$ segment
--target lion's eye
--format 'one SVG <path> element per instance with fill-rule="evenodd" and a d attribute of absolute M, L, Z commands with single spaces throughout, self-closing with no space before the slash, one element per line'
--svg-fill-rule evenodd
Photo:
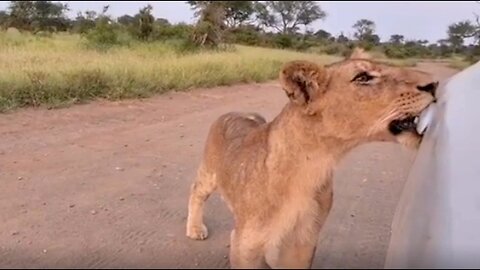
<path fill-rule="evenodd" d="M 354 82 L 353 81 L 357 82 L 364 83 L 371 81 L 373 78 L 374 80 L 374 76 L 373 76 L 366 72 L 362 72 L 358 74 L 350 81 Z"/>

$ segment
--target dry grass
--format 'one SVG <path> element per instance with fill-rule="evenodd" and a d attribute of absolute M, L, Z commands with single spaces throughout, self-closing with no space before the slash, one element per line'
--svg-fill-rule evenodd
<path fill-rule="evenodd" d="M 276 78 L 282 63 L 295 59 L 308 59 L 324 63 L 335 61 L 337 57 L 297 53 L 290 51 L 240 46 L 236 46 L 235 50 L 220 52 L 203 52 L 192 54 L 177 54 L 174 46 L 166 43 L 135 44 L 128 47 L 118 47 L 105 52 L 86 49 L 78 36 L 66 35 L 56 35 L 52 37 L 36 37 L 29 35 L 0 33 L 0 104 L 1 111 L 28 106 L 41 106 L 54 107 L 87 101 L 97 98 L 114 99 L 144 97 L 171 90 L 184 90 L 197 87 L 209 87 L 239 83 L 260 82 Z"/>

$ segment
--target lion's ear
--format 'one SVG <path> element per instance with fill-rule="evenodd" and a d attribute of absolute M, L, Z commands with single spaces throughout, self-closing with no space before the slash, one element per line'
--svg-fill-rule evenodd
<path fill-rule="evenodd" d="M 363 49 L 358 47 L 355 47 L 353 51 L 349 58 L 352 59 L 372 59 L 372 56 Z"/>
<path fill-rule="evenodd" d="M 300 105 L 304 105 L 309 103 L 319 97 L 324 92 L 324 88 L 327 78 L 327 73 L 324 67 L 322 67 L 312 62 L 298 60 L 286 63 L 282 68 L 280 72 L 280 82 L 289 99 L 294 103 Z"/>

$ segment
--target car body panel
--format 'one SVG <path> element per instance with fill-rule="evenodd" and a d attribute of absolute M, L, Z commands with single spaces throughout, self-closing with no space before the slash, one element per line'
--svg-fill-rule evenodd
<path fill-rule="evenodd" d="M 440 89 L 438 100 L 435 104 L 435 111 L 427 129 L 406 183 L 395 214 L 392 226 L 392 234 L 384 268 L 480 268 L 480 62 L 452 76 Z"/>

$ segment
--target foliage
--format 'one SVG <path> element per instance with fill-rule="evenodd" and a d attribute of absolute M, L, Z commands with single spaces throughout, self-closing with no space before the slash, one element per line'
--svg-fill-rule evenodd
<path fill-rule="evenodd" d="M 195 11 L 195 15 L 199 18 L 194 29 L 192 39 L 193 43 L 200 47 L 213 48 L 217 48 L 222 43 L 225 26 L 225 20 L 226 16 L 224 3 L 215 1 L 187 1 Z"/>
<path fill-rule="evenodd" d="M 315 1 L 257 1 L 255 7 L 257 15 L 256 19 L 259 20 L 261 26 L 275 29 L 283 34 L 283 35 L 296 33 L 299 29 L 300 24 L 305 26 L 305 27 L 320 19 L 324 19 L 327 15 Z"/>
<path fill-rule="evenodd" d="M 115 26 L 112 21 L 111 17 L 105 14 L 108 10 L 109 6 L 105 6 L 102 12 L 95 20 L 95 27 L 87 31 L 84 37 L 86 38 L 88 47 L 104 51 L 110 48 L 115 45 L 120 45 L 119 35 Z"/>
<path fill-rule="evenodd" d="M 461 56 L 467 62 L 478 61 L 480 54 L 480 24 L 478 16 L 454 23 L 447 28 L 445 38 L 433 43 L 422 40 L 412 40 L 401 34 L 394 33 L 386 40 L 382 41 L 376 33 L 376 22 L 365 18 L 358 20 L 352 27 L 353 32 L 351 37 L 341 33 L 330 33 L 325 29 L 311 29 L 312 23 L 326 18 L 327 14 L 316 1 L 187 1 L 194 11 L 197 21 L 193 24 L 178 23 L 174 24 L 163 18 L 155 18 L 152 5 L 148 5 L 142 8 L 135 15 L 124 15 L 116 18 L 106 15 L 108 5 L 104 11 L 89 10 L 77 13 L 76 17 L 71 19 L 66 16 L 69 7 L 61 2 L 43 1 L 11 1 L 6 11 L 0 11 L 0 24 L 4 30 L 15 31 L 30 32 L 41 38 L 52 37 L 52 33 L 67 32 L 81 35 L 87 47 L 104 52 L 112 47 L 155 42 L 159 41 L 174 45 L 177 53 L 190 53 L 208 49 L 215 50 L 237 44 L 306 51 L 312 51 L 336 55 L 347 55 L 355 45 L 368 50 L 383 53 L 386 57 L 398 59 L 415 58 L 447 58 L 453 56 Z"/>
<path fill-rule="evenodd" d="M 68 9 L 68 6 L 59 2 L 54 4 L 52 1 L 11 1 L 8 10 L 8 19 L 4 17 L 6 13 L 3 14 L 3 22 L 6 27 L 14 27 L 18 29 L 35 32 L 40 31 L 64 31 L 69 28 L 69 22 L 66 17 L 65 13 Z"/>

